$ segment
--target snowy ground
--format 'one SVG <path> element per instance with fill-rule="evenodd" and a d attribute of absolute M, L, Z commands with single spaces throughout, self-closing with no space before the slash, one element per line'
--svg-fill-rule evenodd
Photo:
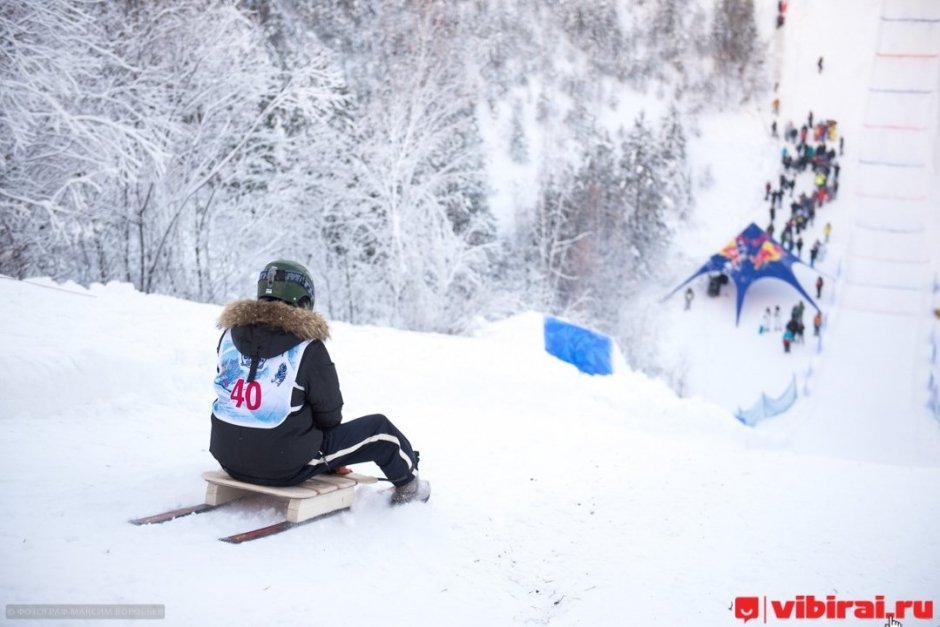
<path fill-rule="evenodd" d="M 0 279 L 0 372 L 0 487 L 5 503 L 0 529 L 0 603 L 164 603 L 167 623 L 177 625 L 343 624 L 348 625 L 719 625 L 739 624 L 729 606 L 738 595 L 787 600 L 808 594 L 846 599 L 931 600 L 940 604 L 940 426 L 925 408 L 931 364 L 929 337 L 939 332 L 928 310 L 940 305 L 932 288 L 938 265 L 936 57 L 906 83 L 878 51 L 937 53 L 939 22 L 885 22 L 880 16 L 940 16 L 936 1 L 829 0 L 825 3 L 791 2 L 786 29 L 769 35 L 780 78 L 781 120 L 803 118 L 808 110 L 837 119 L 847 136 L 840 201 L 830 207 L 834 239 L 821 270 L 832 277 L 821 301 L 829 322 L 819 352 L 811 342 L 784 356 L 778 337 L 757 335 L 760 313 L 767 304 L 792 305 L 797 295 L 781 285 L 758 284 L 749 295 L 739 328 L 733 325 L 733 298 L 698 298 L 689 313 L 676 298 L 662 309 L 663 349 L 684 366 L 688 398 L 679 398 L 663 384 L 622 367 L 611 377 L 587 377 L 541 351 L 539 317 L 533 314 L 482 327 L 472 339 L 335 324 L 329 348 L 336 362 L 350 418 L 379 410 L 392 417 L 422 452 L 422 468 L 435 489 L 429 504 L 388 510 L 372 490 L 364 488 L 352 512 L 254 543 L 232 547 L 215 538 L 277 521 L 284 513 L 265 499 L 153 527 L 133 527 L 127 519 L 202 500 L 201 471 L 216 467 L 207 450 L 218 307 L 135 293 L 128 285 L 80 286 Z M 712 130 L 715 187 L 703 195 L 695 225 L 696 262 L 723 245 L 748 222 L 764 220 L 763 181 L 775 176 L 779 145 L 769 137 L 769 109 L 715 119 Z M 802 394 L 792 411 L 750 429 L 736 422 L 731 411 L 784 388 L 795 373 Z M 929 164 L 899 187 L 883 183 L 901 168 L 857 163 L 890 159 L 910 140 L 901 156 Z M 887 78 L 891 89 L 933 90 L 928 103 L 905 109 L 900 94 L 885 102 Z M 922 131 L 889 131 L 894 113 Z M 903 620 L 904 625 L 937 625 L 940 606 L 931 621 Z M 825 73 L 814 74 L 818 53 L 826 56 Z M 855 35 L 844 41 L 833 34 L 833 24 Z M 885 624 L 877 621 L 834 620 L 829 624 Z M 918 200 L 870 198 L 891 192 Z M 678 280 L 697 268 L 676 265 Z"/>

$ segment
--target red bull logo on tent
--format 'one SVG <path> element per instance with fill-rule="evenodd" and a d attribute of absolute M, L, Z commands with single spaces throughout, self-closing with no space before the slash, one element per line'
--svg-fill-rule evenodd
<path fill-rule="evenodd" d="M 780 261 L 785 253 L 784 249 L 778 244 L 767 238 L 759 247 L 756 254 L 751 259 L 755 270 L 759 270 L 765 265 L 771 263 Z"/>
<path fill-rule="evenodd" d="M 813 300 L 802 287 L 792 271 L 792 263 L 802 263 L 800 259 L 785 250 L 764 231 L 752 223 L 708 260 L 701 268 L 669 294 L 670 296 L 701 274 L 724 274 L 732 280 L 736 289 L 736 321 L 739 321 L 746 292 L 753 282 L 765 278 L 776 278 L 789 284 L 800 293 L 811 306 L 818 310 Z"/>

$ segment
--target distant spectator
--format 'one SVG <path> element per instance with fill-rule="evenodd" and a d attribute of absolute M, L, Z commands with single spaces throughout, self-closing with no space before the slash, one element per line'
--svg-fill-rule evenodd
<path fill-rule="evenodd" d="M 803 315 L 805 309 L 805 304 L 801 299 L 793 308 L 791 314 L 791 320 L 792 320 L 802 325 Z"/>
<path fill-rule="evenodd" d="M 823 321 L 821 311 L 817 311 L 815 315 L 813 323 L 814 325 L 814 336 L 819 336 L 820 329 Z"/>
<path fill-rule="evenodd" d="M 786 330 L 783 335 L 783 341 L 784 351 L 789 354 L 791 344 L 794 340 L 794 335 L 791 330 Z"/>
<path fill-rule="evenodd" d="M 803 339 L 804 326 L 801 320 L 795 317 L 786 324 L 786 329 L 791 335 L 791 341 L 802 343 Z"/>
<path fill-rule="evenodd" d="M 819 253 L 821 245 L 820 241 L 817 239 L 812 246 L 810 250 L 810 267 L 814 267 L 814 265 Z"/>
<path fill-rule="evenodd" d="M 780 306 L 776 305 L 774 309 L 773 318 L 773 330 L 778 331 L 782 330 L 781 321 L 781 313 Z"/>
<path fill-rule="evenodd" d="M 819 276 L 816 282 L 817 298 L 821 298 L 821 293 L 824 283 L 822 276 Z"/>
<path fill-rule="evenodd" d="M 685 297 L 685 310 L 690 310 L 692 302 L 694 298 L 694 292 L 690 286 L 685 292 L 684 299 Z"/>
<path fill-rule="evenodd" d="M 823 58 L 824 57 L 820 56 L 817 62 L 818 71 L 820 74 L 823 70 Z"/>

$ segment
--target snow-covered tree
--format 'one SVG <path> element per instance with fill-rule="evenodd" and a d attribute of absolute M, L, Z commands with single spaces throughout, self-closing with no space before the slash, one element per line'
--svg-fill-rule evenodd
<path fill-rule="evenodd" d="M 24 0 L 11 0 L 0 5 L 0 153 L 0 222 L 3 226 L 0 271 L 18 276 L 42 273 L 85 281 L 106 278 L 109 247 L 102 233 L 125 226 L 110 211 L 111 194 L 116 182 L 135 179 L 143 158 L 161 166 L 166 156 L 134 107 L 132 98 L 113 83 L 112 73 L 136 71 L 114 51 L 103 24 L 96 19 L 93 5 L 59 0 L 37 3 Z"/>
<path fill-rule="evenodd" d="M 571 273 L 577 277 L 577 283 L 570 288 L 579 295 L 577 300 L 581 303 L 581 318 L 594 326 L 610 330 L 611 322 L 616 320 L 616 312 L 621 306 L 622 287 L 628 280 L 630 242 L 626 228 L 628 206 L 624 198 L 623 176 L 618 161 L 617 149 L 606 134 L 599 134 L 596 143 L 586 149 L 582 164 L 574 178 L 571 199 L 572 210 L 576 216 L 577 231 L 584 235 L 575 245 Z"/>
<path fill-rule="evenodd" d="M 523 259 L 528 270 L 528 290 L 534 306 L 541 310 L 556 314 L 571 315 L 580 305 L 577 286 L 580 278 L 575 262 L 576 245 L 588 235 L 579 229 L 575 206 L 571 199 L 572 182 L 570 173 L 562 169 L 554 172 L 546 170 L 540 196 L 530 221 L 526 222 L 522 231 L 525 235 Z"/>
<path fill-rule="evenodd" d="M 623 142 L 609 139 L 616 110 L 625 93 L 656 77 L 655 96 L 691 112 L 755 88 L 761 61 L 751 0 L 716 0 L 713 17 L 699 3 L 586 1 L 580 3 L 492 0 L 458 3 L 405 0 L 329 0 L 303 4 L 285 0 L 188 0 L 103 2 L 94 0 L 6 0 L 0 7 L 0 272 L 20 276 L 43 274 L 86 282 L 121 279 L 147 290 L 218 302 L 245 293 L 260 265 L 274 257 L 292 257 L 310 266 L 318 285 L 318 305 L 341 319 L 452 332 L 486 309 L 541 308 L 612 328 L 632 288 L 652 271 L 673 221 L 691 207 L 683 116 L 675 106 L 655 134 L 641 118 Z M 517 229 L 497 236 L 489 212 L 485 149 L 506 151 L 518 166 L 541 162 L 544 174 L 515 210 Z M 484 147 L 479 125 L 484 111 L 510 116 L 511 130 Z"/>
<path fill-rule="evenodd" d="M 677 107 L 673 104 L 662 121 L 659 133 L 659 148 L 663 164 L 663 170 L 661 177 L 664 188 L 664 194 L 671 202 L 672 218 L 685 218 L 692 207 L 692 177 L 688 161 L 687 146 L 687 139 L 681 114 Z"/>
<path fill-rule="evenodd" d="M 310 137 L 303 134 L 344 101 L 341 82 L 324 51 L 312 51 L 304 62 L 287 69 L 276 65 L 257 25 L 234 2 L 150 3 L 81 3 L 53 0 L 44 4 L 14 2 L 7 5 L 2 25 L 10 63 L 3 66 L 4 132 L 4 219 L 19 244 L 0 263 L 14 273 L 40 272 L 85 281 L 118 278 L 134 282 L 140 289 L 168 291 L 191 298 L 211 299 L 221 294 L 234 266 L 269 246 L 278 233 L 265 218 L 283 207 L 283 178 Z"/>
<path fill-rule="evenodd" d="M 124 23 L 133 29 L 126 40 L 134 43 L 128 52 L 162 88 L 148 113 L 164 129 L 162 149 L 171 156 L 165 170 L 151 169 L 141 178 L 149 190 L 152 185 L 155 202 L 152 208 L 136 203 L 132 220 L 144 231 L 138 252 L 146 272 L 140 278 L 142 289 L 155 290 L 158 281 L 175 280 L 178 286 L 193 284 L 190 271 L 195 265 L 197 284 L 203 286 L 202 293 L 187 293 L 191 297 L 215 297 L 209 273 L 217 266 L 230 267 L 265 251 L 285 230 L 274 216 L 291 208 L 290 178 L 303 150 L 309 148 L 310 129 L 343 104 L 342 81 L 325 53 L 311 49 L 293 68 L 278 67 L 267 49 L 262 31 L 232 3 L 203 6 L 185 4 L 150 14 L 150 5 Z M 190 219 L 195 226 L 212 227 L 213 249 L 206 233 L 189 229 Z M 225 243 L 239 241 L 242 249 L 231 250 Z"/>
<path fill-rule="evenodd" d="M 416 15 L 411 22 L 402 15 L 399 22 L 407 30 L 385 32 L 384 81 L 372 84 L 370 100 L 357 111 L 356 143 L 352 159 L 349 210 L 358 217 L 370 244 L 367 257 L 356 259 L 356 272 L 351 275 L 350 298 L 374 304 L 373 314 L 392 324 L 413 328 L 450 329 L 465 317 L 460 311 L 483 279 L 487 263 L 484 246 L 490 238 L 491 224 L 482 199 L 482 163 L 471 88 L 461 71 L 461 56 L 467 52 L 449 30 L 450 24 L 436 20 L 434 15 Z M 365 289 L 354 289 L 360 283 Z"/>
<path fill-rule="evenodd" d="M 726 87 L 738 91 L 742 91 L 745 97 L 752 95 L 758 84 L 759 72 L 763 66 L 763 56 L 759 45 L 755 14 L 754 0 L 716 0 L 712 29 L 712 55 L 715 64 L 716 76 Z"/>
<path fill-rule="evenodd" d="M 657 253 L 663 249 L 668 241 L 668 229 L 667 216 L 672 207 L 672 200 L 665 192 L 664 172 L 665 164 L 658 142 L 645 120 L 645 116 L 641 114 L 636 119 L 622 145 L 621 169 L 624 177 L 624 199 L 627 205 L 627 229 L 631 246 L 631 263 L 628 274 L 635 278 L 643 278 L 649 275 L 657 260 Z"/>

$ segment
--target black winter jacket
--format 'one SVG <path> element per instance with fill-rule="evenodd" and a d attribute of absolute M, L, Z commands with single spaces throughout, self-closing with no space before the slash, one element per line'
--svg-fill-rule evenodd
<path fill-rule="evenodd" d="M 324 343 L 329 336 L 328 324 L 320 314 L 277 301 L 245 300 L 232 302 L 224 308 L 218 323 L 220 328 L 231 329 L 234 346 L 244 359 L 269 359 L 279 356 L 306 340 L 311 340 L 300 359 L 290 405 L 298 408 L 275 428 L 265 429 L 242 426 L 221 420 L 213 412 L 210 447 L 210 452 L 233 478 L 262 485 L 293 485 L 308 462 L 319 457 L 324 431 L 340 424 L 343 401 L 335 369 Z"/>

